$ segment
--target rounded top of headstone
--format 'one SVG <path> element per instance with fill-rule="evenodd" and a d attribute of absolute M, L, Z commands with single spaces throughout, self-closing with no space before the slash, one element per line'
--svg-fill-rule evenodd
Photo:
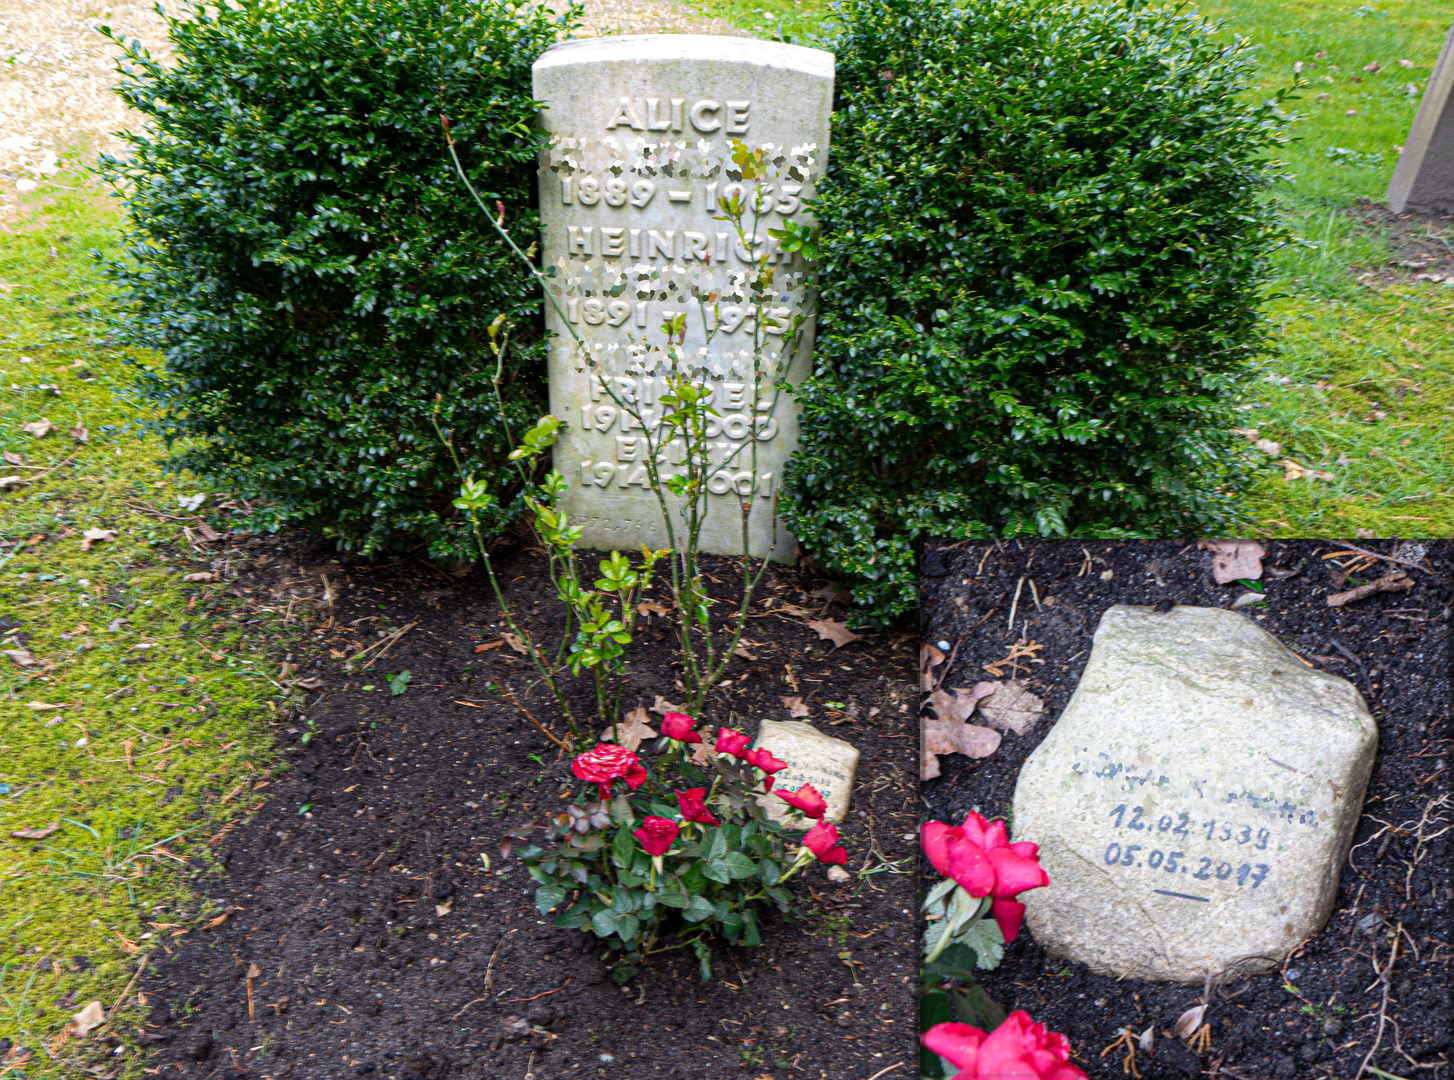
<path fill-rule="evenodd" d="M 571 40 L 551 45 L 532 67 L 536 73 L 549 68 L 591 63 L 680 61 L 722 62 L 798 71 L 826 78 L 834 77 L 835 55 L 828 51 L 755 38 L 719 35 L 656 34 L 652 35 L 610 36 Z"/>

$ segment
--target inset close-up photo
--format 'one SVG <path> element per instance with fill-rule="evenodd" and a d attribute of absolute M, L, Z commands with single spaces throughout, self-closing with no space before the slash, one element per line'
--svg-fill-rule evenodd
<path fill-rule="evenodd" d="M 1241 1080 L 1448 1076 L 1450 832 L 1448 640 L 1454 549 L 1447 541 L 1025 541 L 930 543 L 923 558 L 921 769 L 924 816 L 922 1075 L 955 1076 L 998 1054 L 1040 1061 L 1042 1078 L 1229 1076 Z"/>

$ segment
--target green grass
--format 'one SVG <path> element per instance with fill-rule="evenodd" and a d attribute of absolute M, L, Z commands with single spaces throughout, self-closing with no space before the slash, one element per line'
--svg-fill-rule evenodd
<path fill-rule="evenodd" d="M 0 657 L 5 692 L 0 703 L 0 1034 L 31 1054 L 22 1070 L 31 1077 L 74 1077 L 98 1063 L 140 1076 L 140 1058 L 129 1041 L 145 1011 L 135 991 L 119 1000 L 141 957 L 181 932 L 205 934 L 198 924 L 211 912 L 192 895 L 187 882 L 232 819 L 259 801 L 273 757 L 268 703 L 283 697 L 254 651 L 270 627 L 213 628 L 228 612 L 222 584 L 185 582 L 184 575 L 210 571 L 214 554 L 193 550 L 182 535 L 183 499 L 208 492 L 159 472 L 160 446 L 138 433 L 139 409 L 127 396 L 127 355 L 109 346 L 97 315 L 105 294 L 88 248 L 114 248 L 117 220 L 111 201 L 71 180 L 38 189 L 0 241 L 0 331 L 0 450 L 9 455 L 0 472 L 26 481 L 0 493 L 0 614 L 7 622 L 0 648 L 29 652 L 31 667 Z M 60 1039 L 63 1025 L 92 999 L 117 1010 L 113 1031 L 125 1041 L 119 1056 L 101 1039 Z M 13 839 L 12 831 L 56 828 L 41 840 Z M 22 428 L 44 418 L 54 430 L 38 439 Z M 84 549 L 88 528 L 115 534 Z M 88 432 L 84 443 L 68 433 L 74 426 Z"/>
<path fill-rule="evenodd" d="M 1302 240 L 1277 260 L 1279 297 L 1265 308 L 1274 350 L 1245 390 L 1244 426 L 1281 447 L 1249 494 L 1246 506 L 1254 531 L 1271 535 L 1352 535 L 1360 528 L 1382 535 L 1454 536 L 1454 376 L 1447 362 L 1452 293 L 1437 283 L 1380 284 L 1359 282 L 1359 275 L 1391 257 L 1387 239 L 1360 226 L 1347 212 L 1362 199 L 1381 201 L 1420 99 L 1407 85 L 1425 88 L 1447 28 L 1448 13 L 1424 0 L 1400 0 L 1372 5 L 1314 0 L 1219 0 L 1201 9 L 1257 45 L 1262 94 L 1269 95 L 1300 77 L 1307 82 L 1289 108 L 1298 116 L 1285 157 L 1290 178 L 1274 195 Z M 832 12 L 824 0 L 698 0 L 698 9 L 761 35 L 811 44 Z M 1282 459 L 1336 477 L 1332 480 L 1290 480 Z"/>

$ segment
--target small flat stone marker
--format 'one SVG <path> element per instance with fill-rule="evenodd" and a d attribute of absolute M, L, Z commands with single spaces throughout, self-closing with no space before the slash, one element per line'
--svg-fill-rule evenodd
<path fill-rule="evenodd" d="M 1109 975 L 1187 982 L 1272 968 L 1328 921 L 1377 748 L 1377 726 L 1356 688 L 1343 679 L 1309 668 L 1249 618 L 1220 608 L 1176 607 L 1163 614 L 1144 607 L 1114 606 L 1103 615 L 1079 686 L 1055 726 L 1021 769 L 1013 801 L 1013 837 L 1038 842 L 1051 886 L 1026 894 L 1027 922 L 1035 939 L 1053 953 Z"/>
<path fill-rule="evenodd" d="M 1392 177 L 1386 196 L 1393 213 L 1438 211 L 1447 212 L 1454 211 L 1454 26 L 1447 35 Z"/>
<path fill-rule="evenodd" d="M 807 372 L 812 346 L 811 317 L 792 352 L 794 319 L 812 313 L 814 277 L 801 255 L 782 252 L 769 234 L 789 220 L 811 223 L 807 205 L 827 164 L 835 58 L 822 50 L 739 37 L 655 35 L 585 39 L 552 46 L 534 65 L 534 95 L 547 105 L 539 119 L 550 140 L 539 161 L 542 261 L 565 318 L 548 305 L 550 410 L 567 424 L 554 451 L 555 466 L 571 484 L 562 505 L 590 548 L 669 547 L 657 498 L 649 488 L 646 429 L 660 423 L 666 372 L 672 367 L 711 392 L 709 505 L 699 545 L 703 553 L 742 554 L 741 499 L 751 496 L 751 554 L 791 562 L 795 543 L 772 512 L 785 461 L 797 441 L 797 412 L 789 393 L 775 393 L 774 374 L 781 367 L 794 384 Z M 755 258 L 766 251 L 774 277 L 761 328 L 745 282 Z M 759 221 L 745 220 L 746 242 L 723 217 L 723 200 L 753 200 L 760 189 L 766 198 Z M 746 181 L 731 156 L 736 141 L 765 152 L 769 178 Z M 682 470 L 685 452 L 678 438 L 655 453 L 664 478 Z M 665 352 L 664 322 L 684 313 L 685 335 L 676 361 Z M 570 329 L 583 337 L 585 353 L 576 347 Z"/>
<path fill-rule="evenodd" d="M 808 723 L 800 721 L 765 721 L 761 723 L 755 747 L 768 749 L 774 756 L 789 766 L 775 774 L 774 790 L 792 791 L 807 783 L 812 784 L 828 805 L 824 819 L 838 824 L 846 817 L 860 753 L 852 744 L 825 734 Z M 782 800 L 770 793 L 758 799 L 772 820 L 802 822 L 802 816 Z"/>

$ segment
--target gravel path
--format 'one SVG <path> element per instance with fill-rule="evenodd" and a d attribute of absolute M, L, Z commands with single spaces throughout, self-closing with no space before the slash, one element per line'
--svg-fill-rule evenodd
<path fill-rule="evenodd" d="M 118 49 L 95 29 L 108 25 L 121 36 L 140 39 L 155 57 L 165 59 L 171 52 L 161 23 L 149 0 L 0 0 L 0 221 L 15 214 L 20 196 L 40 177 L 69 166 L 91 162 L 99 152 L 118 152 L 124 145 L 112 133 L 138 124 L 141 118 L 127 109 L 111 90 L 119 79 L 114 67 Z M 584 36 L 678 32 L 734 34 L 742 32 L 719 20 L 705 19 L 669 0 L 588 0 Z"/>

